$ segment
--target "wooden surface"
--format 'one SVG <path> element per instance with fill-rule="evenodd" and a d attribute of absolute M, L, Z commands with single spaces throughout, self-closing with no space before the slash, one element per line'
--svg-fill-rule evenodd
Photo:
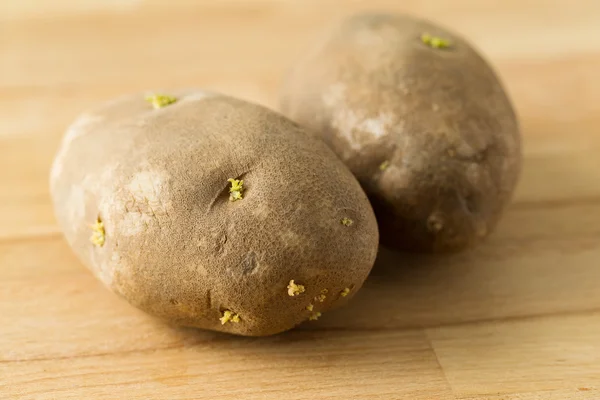
<path fill-rule="evenodd" d="M 257 0 L 252 1 L 8 0 L 0 1 L 0 399 L 426 399 L 551 400 L 600 399 L 600 78 L 600 3 L 596 0 L 436 0 L 409 1 Z M 445 258 L 383 253 L 365 287 L 349 306 L 288 333 L 268 338 L 240 338 L 167 326 L 137 311 L 104 289 L 75 259 L 59 233 L 52 214 L 47 187 L 48 169 L 62 132 L 81 110 L 108 98 L 139 90 L 192 86 L 212 88 L 275 107 L 278 82 L 284 70 L 315 36 L 342 15 L 369 8 L 409 11 L 435 19 L 467 35 L 493 61 L 507 85 L 521 117 L 525 141 L 524 172 L 513 204 L 491 240 L 473 251 Z"/>

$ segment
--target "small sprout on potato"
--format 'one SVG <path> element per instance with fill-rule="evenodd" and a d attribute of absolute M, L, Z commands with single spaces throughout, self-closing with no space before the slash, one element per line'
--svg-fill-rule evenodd
<path fill-rule="evenodd" d="M 342 297 L 346 297 L 349 294 L 351 289 L 347 287 L 348 288 L 343 289 L 340 293 L 341 298 Z"/>
<path fill-rule="evenodd" d="M 345 226 L 350 226 L 355 222 L 352 219 L 345 217 L 341 219 L 341 224 Z"/>
<path fill-rule="evenodd" d="M 436 233 L 442 230 L 443 228 L 443 222 L 439 216 L 434 214 L 429 217 L 427 221 L 427 228 L 432 232 Z"/>
<path fill-rule="evenodd" d="M 231 186 L 229 190 L 230 194 L 229 200 L 233 202 L 234 201 L 239 200 L 243 198 L 242 193 L 244 189 L 243 186 L 243 180 L 238 180 L 231 178 L 227 181 L 231 183 Z"/>
<path fill-rule="evenodd" d="M 328 291 L 327 289 L 323 289 L 319 295 L 315 297 L 315 300 L 322 303 L 323 302 L 324 302 L 326 298 L 326 293 L 327 295 Z"/>
<path fill-rule="evenodd" d="M 421 37 L 421 41 L 432 48 L 438 49 L 442 49 L 449 48 L 451 44 L 449 40 L 438 37 L 437 36 L 433 36 L 427 33 L 423 33 Z"/>
<path fill-rule="evenodd" d="M 222 325 L 226 324 L 228 322 L 238 323 L 240 322 L 240 318 L 238 314 L 236 314 L 229 310 L 225 310 L 227 311 L 224 311 L 222 317 L 218 319 L 220 320 Z"/>
<path fill-rule="evenodd" d="M 159 109 L 167 106 L 176 102 L 177 100 L 176 98 L 168 95 L 154 94 L 153 94 L 146 97 L 145 100 L 150 103 L 153 107 L 155 109 Z"/>
<path fill-rule="evenodd" d="M 309 318 L 309 320 L 314 321 L 318 320 L 321 315 L 322 315 L 321 312 L 313 312 Z"/>
<path fill-rule="evenodd" d="M 91 227 L 93 231 L 91 238 L 90 236 L 90 241 L 96 246 L 101 247 L 104 245 L 105 241 L 105 231 L 103 223 L 100 218 L 101 217 L 97 217 L 95 224 L 91 225 Z"/>
<path fill-rule="evenodd" d="M 306 308 L 306 310 L 307 310 L 312 312 L 314 308 L 313 304 L 309 304 Z"/>
<path fill-rule="evenodd" d="M 385 160 L 380 164 L 379 169 L 382 171 L 386 170 L 390 165 L 390 164 L 389 160 Z"/>
<path fill-rule="evenodd" d="M 299 285 L 293 282 L 295 281 L 291 279 L 287 287 L 288 291 L 288 295 L 292 297 L 298 295 L 299 295 L 305 292 L 305 288 L 303 285 Z"/>
<path fill-rule="evenodd" d="M 453 149 L 448 149 L 447 152 L 448 156 L 452 158 L 455 157 L 456 153 Z"/>

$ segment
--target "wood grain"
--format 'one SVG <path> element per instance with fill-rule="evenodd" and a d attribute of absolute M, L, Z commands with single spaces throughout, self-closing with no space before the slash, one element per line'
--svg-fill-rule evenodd
<path fill-rule="evenodd" d="M 0 3 L 0 399 L 260 399 L 561 400 L 600 399 L 600 163 L 600 3 L 594 0 L 416 1 L 290 0 L 154 1 L 130 0 L 8 0 Z M 493 62 L 508 87 L 521 118 L 525 148 L 524 171 L 515 198 L 496 232 L 486 243 L 469 252 L 446 257 L 401 254 L 382 250 L 368 283 L 349 306 L 288 333 L 268 338 L 241 338 L 168 326 L 136 310 L 104 289 L 70 252 L 55 223 L 47 187 L 49 167 L 64 128 L 83 110 L 106 99 L 137 90 L 192 86 L 214 89 L 275 107 L 279 80 L 298 53 L 339 18 L 359 10 L 378 9 L 413 12 L 438 21 L 467 35 Z"/>

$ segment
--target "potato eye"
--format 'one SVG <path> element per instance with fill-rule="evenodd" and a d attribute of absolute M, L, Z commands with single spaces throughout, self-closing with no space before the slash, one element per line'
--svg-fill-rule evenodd
<path fill-rule="evenodd" d="M 303 285 L 299 285 L 294 282 L 294 280 L 290 280 L 290 281 L 287 287 L 288 291 L 288 295 L 292 297 L 301 294 L 305 292 L 305 288 Z"/>
<path fill-rule="evenodd" d="M 240 200 L 244 197 L 243 196 L 242 194 L 244 189 L 243 186 L 243 180 L 238 180 L 231 178 L 227 181 L 231 183 L 231 186 L 229 190 L 230 194 L 230 201 L 235 201 Z"/>
<path fill-rule="evenodd" d="M 146 97 L 145 100 L 150 103 L 153 107 L 155 109 L 159 109 L 175 103 L 177 100 L 175 97 L 167 95 L 157 94 L 153 94 Z"/>
<path fill-rule="evenodd" d="M 314 321 L 318 320 L 321 315 L 322 315 L 321 312 L 314 312 L 314 314 L 313 312 L 309 318 L 309 320 Z"/>
<path fill-rule="evenodd" d="M 238 323 L 240 322 L 240 318 L 238 314 L 236 314 L 229 310 L 225 310 L 227 311 L 224 311 L 222 317 L 218 319 L 220 320 L 222 325 L 224 325 L 228 322 Z"/>
<path fill-rule="evenodd" d="M 421 35 L 421 41 L 432 48 L 438 49 L 442 49 L 449 48 L 451 45 L 450 41 L 436 36 L 433 36 L 427 33 L 425 33 Z"/>
<path fill-rule="evenodd" d="M 355 222 L 352 219 L 345 217 L 340 220 L 341 224 L 345 226 L 350 226 Z"/>
<path fill-rule="evenodd" d="M 95 246 L 99 247 L 101 247 L 104 245 L 105 241 L 105 229 L 102 221 L 101 220 L 98 216 L 96 221 L 92 226 L 91 224 L 91 228 L 93 232 L 91 238 L 90 236 L 90 240 Z"/>

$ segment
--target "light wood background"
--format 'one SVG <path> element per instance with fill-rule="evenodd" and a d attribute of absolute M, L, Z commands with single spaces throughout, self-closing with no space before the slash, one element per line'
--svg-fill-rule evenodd
<path fill-rule="evenodd" d="M 335 0 L 160 1 L 124 0 L 0 0 L 0 399 L 422 399 L 555 400 L 600 398 L 600 2 L 596 0 L 371 0 L 367 1 Z M 73 257 L 55 225 L 47 188 L 49 166 L 64 128 L 85 108 L 120 94 L 141 90 L 191 86 L 215 89 L 275 107 L 278 81 L 286 68 L 317 35 L 342 16 L 363 9 L 384 9 L 413 12 L 436 20 L 467 35 L 493 61 L 507 85 L 522 119 L 525 148 L 524 172 L 513 204 L 491 240 L 473 251 L 445 258 L 383 253 L 365 288 L 347 308 L 326 314 L 319 321 L 271 338 L 240 338 L 167 326 L 137 311 L 104 289 Z"/>

